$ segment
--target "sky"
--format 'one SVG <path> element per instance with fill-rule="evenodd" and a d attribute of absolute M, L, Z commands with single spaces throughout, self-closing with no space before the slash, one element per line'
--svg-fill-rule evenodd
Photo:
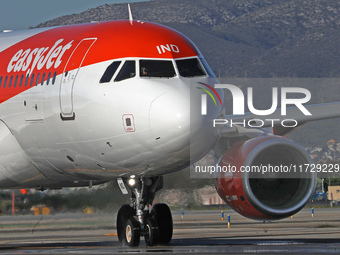
<path fill-rule="evenodd" d="M 0 0 L 0 31 L 7 30 L 22 30 L 27 29 L 31 26 L 34 27 L 41 23 L 52 19 L 61 16 L 70 14 L 79 13 L 88 9 L 105 4 L 141 2 L 146 0 Z"/>

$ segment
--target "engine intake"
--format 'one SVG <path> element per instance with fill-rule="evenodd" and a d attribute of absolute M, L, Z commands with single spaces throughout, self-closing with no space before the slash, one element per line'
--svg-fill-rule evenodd
<path fill-rule="evenodd" d="M 303 208 L 313 193 L 316 181 L 316 173 L 310 172 L 305 172 L 303 166 L 306 164 L 312 164 L 312 160 L 310 156 L 303 147 L 288 139 L 277 136 L 264 136 L 244 141 L 234 143 L 230 149 L 222 156 L 219 162 L 220 169 L 231 169 L 231 165 L 235 171 L 221 171 L 215 181 L 215 185 L 218 192 L 222 199 L 232 207 L 236 211 L 249 218 L 261 220 L 276 219 L 284 218 L 294 214 Z"/>

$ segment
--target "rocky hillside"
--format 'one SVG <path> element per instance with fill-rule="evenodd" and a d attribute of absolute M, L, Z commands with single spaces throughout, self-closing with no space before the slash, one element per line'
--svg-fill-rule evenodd
<path fill-rule="evenodd" d="M 164 24 L 176 29 L 185 34 L 197 44 L 217 75 L 231 77 L 340 77 L 340 1 L 336 0 L 200 0 L 155 0 L 145 2 L 133 3 L 131 6 L 134 18 Z M 68 15 L 40 24 L 38 27 L 120 19 L 126 19 L 128 15 L 127 4 L 107 4 L 78 14 Z"/>

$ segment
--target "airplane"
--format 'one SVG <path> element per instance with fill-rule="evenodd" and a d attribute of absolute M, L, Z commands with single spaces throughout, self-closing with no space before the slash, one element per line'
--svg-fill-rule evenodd
<path fill-rule="evenodd" d="M 310 157 L 303 148 L 291 140 L 281 137 L 286 131 L 278 126 L 273 127 L 273 133 L 262 128 L 213 126 L 213 120 L 225 118 L 224 90 L 218 87 L 219 82 L 195 44 L 184 35 L 168 27 L 159 24 L 129 19 L 0 33 L 0 188 L 33 188 L 41 190 L 68 187 L 92 186 L 116 180 L 123 194 L 131 193 L 130 204 L 122 205 L 117 214 L 117 232 L 120 243 L 133 247 L 138 246 L 142 236 L 148 246 L 170 243 L 173 233 L 172 213 L 165 203 L 152 204 L 156 193 L 163 187 L 163 175 L 186 169 L 213 149 L 218 157 L 220 166 L 235 165 L 251 165 L 270 163 L 277 166 L 287 161 L 292 164 L 312 164 Z M 306 204 L 313 192 L 316 180 L 315 174 L 293 178 L 254 178 L 250 173 L 222 173 L 215 178 L 216 188 L 222 199 L 243 216 L 261 220 L 281 219 L 297 212 Z M 301 116 L 301 122 L 340 116 L 339 103 L 311 107 L 312 116 Z M 204 97 L 208 91 L 213 97 Z M 204 101 L 206 108 L 201 106 Z"/>

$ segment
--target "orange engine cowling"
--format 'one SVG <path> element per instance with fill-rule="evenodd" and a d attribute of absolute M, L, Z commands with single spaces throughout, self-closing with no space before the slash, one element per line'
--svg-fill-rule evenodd
<path fill-rule="evenodd" d="M 221 158 L 219 162 L 219 172 L 215 181 L 215 185 L 218 192 L 222 199 L 232 207 L 237 212 L 246 217 L 258 220 L 271 220 L 284 218 L 294 214 L 303 208 L 313 193 L 316 182 L 316 173 L 310 172 L 306 172 L 304 167 L 312 163 L 310 155 L 306 152 L 304 148 L 289 139 L 277 136 L 265 136 L 243 141 L 235 142 L 231 147 Z"/>

